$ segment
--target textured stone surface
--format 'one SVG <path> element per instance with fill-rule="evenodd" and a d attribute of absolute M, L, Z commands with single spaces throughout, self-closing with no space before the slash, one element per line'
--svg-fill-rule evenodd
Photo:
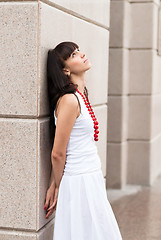
<path fill-rule="evenodd" d="M 154 183 L 151 188 L 147 187 L 142 188 L 142 191 L 140 191 L 136 194 L 130 196 L 126 196 L 117 201 L 112 202 L 112 207 L 118 222 L 121 233 L 124 240 L 161 240 L 161 230 L 160 226 L 161 218 L 161 206 L 160 202 L 161 196 L 161 187 L 160 189 L 161 181 L 161 177 L 159 177 Z"/>
<path fill-rule="evenodd" d="M 158 136 L 153 139 L 152 138 L 151 145 L 151 153 L 152 159 L 150 167 L 151 167 L 150 176 L 150 182 L 153 183 L 156 178 L 160 173 L 160 167 L 157 167 L 161 165 L 161 134 L 158 135 Z"/>
<path fill-rule="evenodd" d="M 123 46 L 127 48 L 130 47 L 129 44 L 130 33 L 131 27 L 130 28 L 131 20 L 130 22 L 131 18 L 131 7 L 128 1 L 111 1 L 110 8 L 110 39 L 109 43 L 110 47 L 123 47 Z"/>
<path fill-rule="evenodd" d="M 1 81 L 0 86 L 1 103 L 0 108 L 0 114 L 7 115 L 24 115 L 37 116 L 37 3 L 32 3 L 8 2 L 4 3 L 0 2 L 0 35 L 2 36 L 1 41 L 1 50 L 0 67 L 1 65 L 0 77 Z"/>
<path fill-rule="evenodd" d="M 146 3 L 150 2 L 153 2 L 157 4 L 159 7 L 160 5 L 160 0 L 129 0 L 130 3 L 139 3 L 146 2 L 144 3 L 148 2 Z M 116 1 L 117 1 L 118 0 L 116 0 Z"/>
<path fill-rule="evenodd" d="M 152 159 L 151 146 L 151 142 L 149 141 L 143 141 L 140 140 L 136 141 L 128 141 L 128 152 L 127 171 L 127 183 L 130 184 L 150 185 L 151 184 L 150 173 L 151 170 L 150 169 Z"/>
<path fill-rule="evenodd" d="M 89 90 L 90 98 L 92 104 L 101 104 L 107 102 L 107 98 L 108 66 L 108 42 L 109 34 L 108 30 L 102 28 L 77 18 L 45 4 L 40 2 L 40 47 L 40 70 L 39 74 L 40 76 L 39 111 L 39 115 L 43 115 L 48 113 L 46 91 L 46 77 L 44 69 L 44 66 L 46 66 L 46 62 L 47 52 L 49 48 L 54 48 L 59 42 L 64 41 L 72 41 L 76 42 L 80 46 L 80 50 L 84 51 L 91 62 L 92 66 L 90 70 L 86 74 L 86 83 Z M 89 42 L 93 44 L 87 44 L 87 39 L 87 37 Z M 68 30 L 70 25 L 70 31 Z"/>
<path fill-rule="evenodd" d="M 129 69 L 129 52 L 127 49 L 111 48 L 109 50 L 109 77 L 108 94 L 111 95 L 117 95 L 126 94 L 128 93 Z"/>
<path fill-rule="evenodd" d="M 156 94 L 155 96 L 154 94 L 151 100 L 152 100 L 151 106 L 152 104 L 151 117 L 151 134 L 152 138 L 153 138 L 159 135 L 160 133 L 161 135 L 161 95 L 157 94 L 159 95 Z"/>
<path fill-rule="evenodd" d="M 0 235 L 0 239 L 3 240 L 53 240 L 53 235 L 54 223 L 54 219 L 53 219 L 45 226 L 39 231 L 37 232 L 23 232 L 16 230 L 18 231 L 12 230 L 1 230 Z"/>
<path fill-rule="evenodd" d="M 106 180 L 106 184 L 107 188 L 122 188 L 125 186 L 126 182 L 126 174 L 127 168 L 126 170 L 127 162 L 127 142 L 123 142 L 121 143 L 108 143 L 107 148 L 107 168 L 106 172 L 107 172 Z"/>
<path fill-rule="evenodd" d="M 108 114 L 108 135 L 107 137 L 109 142 L 112 141 L 112 142 L 116 142 L 125 141 L 127 137 L 127 133 L 128 111 L 128 98 L 125 96 L 109 96 L 108 101 L 108 107 L 109 105 Z"/>
<path fill-rule="evenodd" d="M 156 67 L 157 66 L 153 66 L 153 62 L 154 54 L 156 54 L 156 52 L 151 50 L 131 50 L 129 53 L 129 63 L 130 61 L 129 68 L 129 93 L 132 94 L 151 94 L 152 90 L 153 91 L 152 87 L 153 77 L 153 71 L 155 71 Z"/>
<path fill-rule="evenodd" d="M 161 101 L 161 96 L 159 95 L 153 95 L 152 97 L 150 96 L 130 96 L 129 99 L 129 115 L 128 120 L 129 118 L 128 127 L 128 138 L 131 139 L 150 139 L 158 135 L 161 131 L 161 127 L 160 123 L 161 119 L 161 109 L 160 105 Z"/>
<path fill-rule="evenodd" d="M 144 49 L 140 50 L 131 50 L 129 53 L 129 93 L 132 94 L 156 94 L 161 93 L 161 83 L 160 79 L 161 69 L 161 57 L 157 55 L 155 50 L 151 50 Z"/>
<path fill-rule="evenodd" d="M 135 3 L 131 4 L 131 22 L 130 47 L 133 48 L 157 48 L 157 37 L 158 17 L 158 6 L 154 3 L 150 2 L 148 3 Z"/>
<path fill-rule="evenodd" d="M 161 73 L 161 56 L 159 56 L 159 55 L 155 53 L 153 56 L 153 70 L 152 74 L 153 72 L 152 78 L 153 76 L 152 87 L 152 92 L 155 94 L 161 94 L 161 83 L 160 79 Z"/>
<path fill-rule="evenodd" d="M 82 16 L 90 19 L 90 21 L 96 21 L 101 24 L 105 25 L 106 27 L 109 26 L 109 18 L 110 12 L 109 14 L 110 6 L 110 1 L 108 0 L 87 0 L 89 1 L 84 0 L 80 1 L 68 0 L 54 0 L 53 2 L 58 5 L 59 6 L 64 8 L 64 11 L 66 11 L 66 9 L 71 12 L 73 12 Z M 45 2 L 52 2 L 52 1 L 45 0 Z"/>
<path fill-rule="evenodd" d="M 1 203 L 0 210 L 1 214 L 0 225 L 3 227 L 23 229 L 36 229 L 36 178 L 37 156 L 37 124 L 36 120 L 12 119 L 7 119 L 3 118 L 5 119 L 0 119 L 0 141 L 1 149 L 0 154 L 1 164 L 0 168 L 1 184 Z"/>
<path fill-rule="evenodd" d="M 0 239 L 3 240 L 37 240 L 36 234 L 28 233 L 13 231 L 7 231 L 7 230 L 5 231 L 1 230 L 0 233 Z"/>
<path fill-rule="evenodd" d="M 128 138 L 131 139 L 138 139 L 143 140 L 150 139 L 151 137 L 151 100 L 152 102 L 151 96 L 131 96 L 133 95 L 129 96 L 129 100 L 128 122 Z"/>
<path fill-rule="evenodd" d="M 99 124 L 99 140 L 96 144 L 98 148 L 98 153 L 100 157 L 102 165 L 102 170 L 104 177 L 106 176 L 106 172 L 107 152 L 107 105 L 104 105 L 96 107 L 93 108 L 96 116 L 98 120 Z"/>
<path fill-rule="evenodd" d="M 53 240 L 53 236 L 54 224 L 54 219 L 52 219 L 49 223 L 42 228 L 37 234 L 37 240 Z"/>

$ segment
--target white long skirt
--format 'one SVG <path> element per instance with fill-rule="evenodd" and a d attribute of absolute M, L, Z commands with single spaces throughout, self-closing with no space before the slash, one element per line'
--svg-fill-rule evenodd
<path fill-rule="evenodd" d="M 85 173 L 77 175 L 69 176 L 63 175 L 60 184 L 59 189 L 59 193 L 57 202 L 57 206 L 55 214 L 54 231 L 53 236 L 53 240 L 122 240 L 118 225 L 110 204 L 107 198 L 106 189 L 103 175 L 101 169 L 91 173 Z"/>

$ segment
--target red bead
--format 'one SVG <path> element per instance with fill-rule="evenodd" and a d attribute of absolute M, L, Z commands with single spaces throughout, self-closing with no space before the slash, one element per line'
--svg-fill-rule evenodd
<path fill-rule="evenodd" d="M 96 134 L 100 133 L 98 132 L 100 131 L 96 129 L 94 130 Z"/>
<path fill-rule="evenodd" d="M 98 132 L 99 134 L 98 127 L 98 122 L 96 118 L 92 107 L 91 106 L 91 105 L 85 93 L 84 92 L 84 96 L 77 88 L 76 90 L 81 96 L 89 112 L 89 114 L 90 114 L 94 124 L 94 133 L 95 131 L 94 136 L 94 140 L 97 141 L 98 141 Z"/>
<path fill-rule="evenodd" d="M 98 134 L 95 133 L 94 136 L 96 139 L 98 136 Z"/>

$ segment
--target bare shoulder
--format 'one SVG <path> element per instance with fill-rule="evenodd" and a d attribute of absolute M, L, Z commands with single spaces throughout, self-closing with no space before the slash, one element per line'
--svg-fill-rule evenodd
<path fill-rule="evenodd" d="M 72 107 L 77 107 L 78 106 L 78 102 L 76 97 L 73 93 L 69 93 L 64 95 L 63 94 L 61 101 L 63 104 L 68 105 Z"/>
<path fill-rule="evenodd" d="M 73 93 L 69 93 L 67 94 L 66 94 L 62 96 L 60 101 L 57 107 L 56 111 L 56 115 L 58 115 L 60 111 L 66 111 L 64 112 L 68 111 L 71 112 L 76 113 L 77 116 L 78 114 L 78 102 L 76 97 Z"/>

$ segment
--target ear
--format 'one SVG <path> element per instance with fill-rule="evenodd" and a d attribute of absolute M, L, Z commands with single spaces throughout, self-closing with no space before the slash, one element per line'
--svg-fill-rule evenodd
<path fill-rule="evenodd" d="M 65 68 L 63 68 L 63 70 L 66 75 L 70 75 L 70 73 L 69 69 Z"/>

